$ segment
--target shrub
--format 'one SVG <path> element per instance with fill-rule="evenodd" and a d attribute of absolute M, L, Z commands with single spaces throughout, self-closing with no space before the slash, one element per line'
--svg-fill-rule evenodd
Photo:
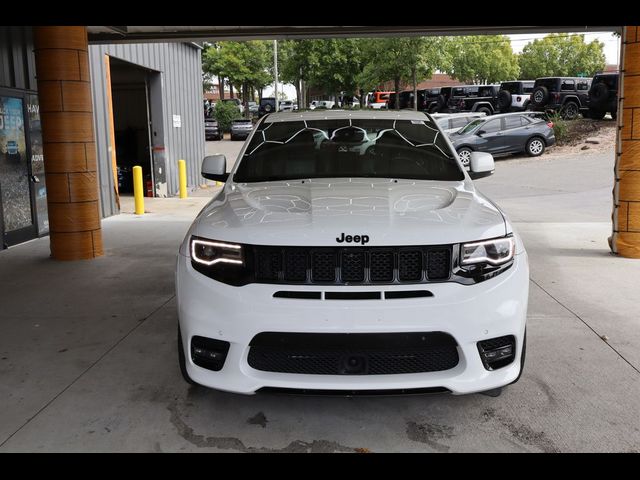
<path fill-rule="evenodd" d="M 217 101 L 215 109 L 215 116 L 220 128 L 225 132 L 229 132 L 231 127 L 231 122 L 236 119 L 241 118 L 242 116 L 237 106 L 232 102 L 227 102 Z"/>
<path fill-rule="evenodd" d="M 548 115 L 548 119 L 553 123 L 553 128 L 555 137 L 557 142 L 562 142 L 566 140 L 568 135 L 568 128 L 567 121 L 563 119 L 559 113 L 555 113 Z"/>

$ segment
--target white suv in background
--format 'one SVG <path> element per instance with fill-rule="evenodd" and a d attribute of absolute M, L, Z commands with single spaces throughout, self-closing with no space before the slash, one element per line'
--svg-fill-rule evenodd
<path fill-rule="evenodd" d="M 179 363 L 186 382 L 243 394 L 267 391 L 347 394 L 447 392 L 462 394 L 498 389 L 519 379 L 524 364 L 529 270 L 525 246 L 502 210 L 476 190 L 472 179 L 492 174 L 495 161 L 488 153 L 472 152 L 467 173 L 447 137 L 427 114 L 410 111 L 323 111 L 298 114 L 277 113 L 262 117 L 243 147 L 231 173 L 227 175 L 224 155 L 206 156 L 201 167 L 204 178 L 226 182 L 221 192 L 206 205 L 188 230 L 177 255 L 176 290 L 179 317 L 178 336 Z"/>
<path fill-rule="evenodd" d="M 517 81 L 502 82 L 497 96 L 497 100 L 499 111 L 503 113 L 523 111 L 528 108 L 530 101 L 531 94 L 533 90 L 535 81 L 531 80 L 519 80 Z"/>

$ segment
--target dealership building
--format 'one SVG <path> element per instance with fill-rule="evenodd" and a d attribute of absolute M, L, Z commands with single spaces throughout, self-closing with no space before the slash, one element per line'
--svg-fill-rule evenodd
<path fill-rule="evenodd" d="M 83 259 L 101 255 L 100 219 L 120 212 L 120 196 L 132 194 L 132 166 L 142 166 L 145 195 L 161 197 L 174 196 L 178 191 L 178 159 L 187 161 L 188 186 L 199 184 L 199 169 L 204 153 L 204 126 L 202 108 L 201 46 L 191 42 L 168 42 L 112 44 L 108 43 L 87 44 L 86 27 L 4 27 L 0 28 L 0 231 L 0 249 L 51 233 L 52 252 L 56 258 L 76 258 L 81 250 Z"/>

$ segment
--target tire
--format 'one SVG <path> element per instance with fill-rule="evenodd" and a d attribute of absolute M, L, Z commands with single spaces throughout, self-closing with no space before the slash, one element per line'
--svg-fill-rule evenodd
<path fill-rule="evenodd" d="M 588 113 L 585 113 L 584 116 L 596 120 L 602 120 L 607 112 L 600 110 L 589 109 Z"/>
<path fill-rule="evenodd" d="M 611 112 L 612 121 L 613 120 L 617 120 L 617 111 L 615 112 Z"/>
<path fill-rule="evenodd" d="M 497 102 L 499 107 L 501 111 L 507 111 L 511 107 L 512 101 L 512 93 L 507 90 L 499 90 L 497 97 Z"/>
<path fill-rule="evenodd" d="M 199 385 L 190 378 L 186 369 L 186 359 L 182 341 L 181 334 L 179 326 L 178 327 L 178 333 L 177 337 L 179 362 L 180 370 L 183 378 L 188 384 L 193 385 Z"/>
<path fill-rule="evenodd" d="M 561 110 L 561 115 L 563 119 L 568 120 L 573 120 L 577 118 L 580 112 L 578 104 L 573 101 L 567 101 L 563 106 Z"/>
<path fill-rule="evenodd" d="M 490 108 L 486 107 L 481 107 L 476 110 L 476 111 L 480 113 L 485 113 L 487 116 L 492 115 L 493 112 L 492 112 Z"/>
<path fill-rule="evenodd" d="M 272 106 L 272 105 L 267 103 L 267 104 L 264 105 L 264 110 L 266 113 L 270 113 L 273 107 Z"/>
<path fill-rule="evenodd" d="M 527 155 L 534 157 L 542 155 L 545 150 L 545 144 L 544 140 L 540 137 L 531 137 L 527 142 L 525 148 Z"/>
<path fill-rule="evenodd" d="M 523 341 L 523 345 L 520 360 L 521 365 L 519 374 L 518 375 L 515 380 L 514 380 L 509 384 L 511 385 L 517 383 L 521 376 L 522 375 L 525 363 L 526 355 L 526 328 L 525 331 Z"/>
<path fill-rule="evenodd" d="M 470 164 L 470 156 L 472 152 L 472 150 L 468 147 L 461 147 L 461 148 L 457 150 L 458 155 L 460 158 L 463 167 L 468 167 Z"/>
<path fill-rule="evenodd" d="M 599 107 L 604 107 L 605 102 L 606 103 L 609 96 L 609 89 L 605 83 L 598 83 L 594 85 L 589 93 L 589 98 L 590 104 Z"/>
<path fill-rule="evenodd" d="M 535 106 L 540 107 L 546 104 L 549 98 L 549 92 L 547 88 L 543 86 L 539 86 L 534 89 L 531 94 L 530 100 Z"/>

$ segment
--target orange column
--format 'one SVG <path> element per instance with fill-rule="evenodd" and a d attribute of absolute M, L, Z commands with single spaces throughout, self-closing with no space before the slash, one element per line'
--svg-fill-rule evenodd
<path fill-rule="evenodd" d="M 96 155 L 88 58 L 88 47 L 86 26 L 39 26 L 33 28 L 37 79 L 41 118 L 50 232 L 50 245 L 52 257 L 61 260 L 88 259 L 103 255 L 98 189 Z"/>

